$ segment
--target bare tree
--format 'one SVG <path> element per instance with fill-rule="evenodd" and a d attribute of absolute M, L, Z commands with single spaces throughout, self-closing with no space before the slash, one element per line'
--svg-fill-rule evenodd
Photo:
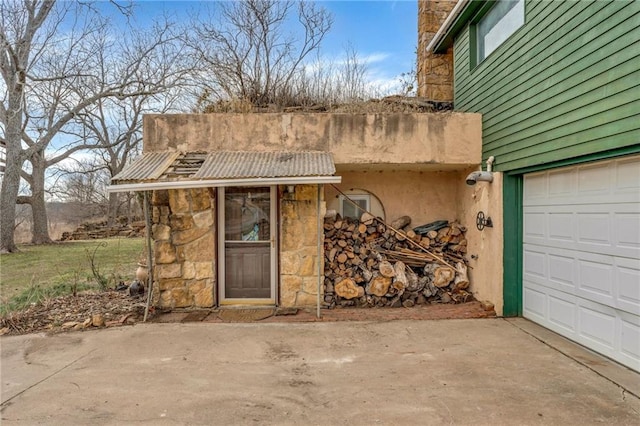
<path fill-rule="evenodd" d="M 203 63 L 205 68 L 203 72 L 211 76 L 210 83 L 205 86 L 205 97 L 214 102 L 221 99 L 242 99 L 254 105 L 282 104 L 292 87 L 292 82 L 301 71 L 304 59 L 317 49 L 332 25 L 332 17 L 325 9 L 307 1 L 245 0 L 236 2 L 220 2 L 206 21 L 197 18 L 192 22 L 193 34 L 186 39 L 192 51 Z M 294 21 L 294 14 L 300 30 L 287 32 L 288 25 Z"/>
<path fill-rule="evenodd" d="M 10 252 L 16 250 L 12 232 L 16 203 L 25 202 L 31 204 L 33 215 L 33 242 L 49 242 L 44 193 L 46 170 L 76 152 L 100 146 L 101 142 L 95 139 L 60 137 L 75 119 L 103 99 L 125 99 L 129 97 L 153 94 L 163 91 L 185 72 L 176 65 L 181 63 L 180 48 L 175 44 L 178 39 L 170 30 L 171 25 L 167 22 L 157 25 L 150 31 L 143 31 L 132 28 L 116 33 L 116 29 L 94 9 L 82 3 L 60 2 L 41 0 L 23 0 L 23 2 L 0 2 L 1 25 L 0 30 L 0 67 L 7 91 L 0 108 L 0 119 L 4 132 L 2 139 L 7 145 L 6 171 L 2 184 L 0 207 L 0 250 Z M 18 197 L 18 189 L 21 176 L 28 181 L 31 189 L 31 195 Z M 30 163 L 29 172 L 22 168 L 26 160 Z"/>
<path fill-rule="evenodd" d="M 57 196 L 67 202 L 75 202 L 85 205 L 105 206 L 107 201 L 105 194 L 106 186 L 109 184 L 110 176 L 100 158 L 94 154 L 93 156 L 75 160 L 68 164 L 62 169 L 57 170 L 54 189 Z"/>
<path fill-rule="evenodd" d="M 67 135 L 87 141 L 91 139 L 97 148 L 92 151 L 91 161 L 80 161 L 81 167 L 75 161 L 71 167 L 63 165 L 57 168 L 57 174 L 63 177 L 53 191 L 60 195 L 69 196 L 69 191 L 93 182 L 76 174 L 99 173 L 107 176 L 107 182 L 140 154 L 142 147 L 142 115 L 150 113 L 159 114 L 187 109 L 181 83 L 175 81 L 173 87 L 161 93 L 154 94 L 148 93 L 121 99 L 101 99 L 92 107 L 77 115 L 74 121 L 75 125 L 64 131 Z M 101 187 L 92 187 L 92 191 L 100 191 L 100 198 L 108 199 L 107 212 L 108 223 L 113 225 L 122 205 L 129 205 L 132 198 L 130 194 L 111 193 L 105 195 L 106 184 Z"/>
<path fill-rule="evenodd" d="M 6 160 L 5 171 L 0 192 L 0 251 L 16 251 L 16 247 L 13 234 L 16 216 L 16 202 L 18 195 L 22 165 L 27 158 L 27 154 L 21 145 L 24 119 L 24 97 L 27 81 L 27 74 L 33 54 L 32 50 L 34 39 L 55 5 L 53 1 L 29 1 L 18 7 L 16 3 L 0 2 L 0 70 L 7 90 L 0 108 L 0 116 L 3 126 L 4 134 L 2 138 L 6 148 Z"/>

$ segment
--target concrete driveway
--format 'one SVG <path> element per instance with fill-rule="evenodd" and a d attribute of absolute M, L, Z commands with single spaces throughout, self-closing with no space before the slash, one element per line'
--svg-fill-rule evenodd
<path fill-rule="evenodd" d="M 99 425 L 140 424 L 279 424 L 327 425 L 418 424 L 637 424 L 640 420 L 640 376 L 587 351 L 523 319 L 480 319 L 466 320 L 365 322 L 214 324 L 210 323 L 156 324 L 45 336 L 32 335 L 1 338 L 2 425 L 24 424 Z"/>

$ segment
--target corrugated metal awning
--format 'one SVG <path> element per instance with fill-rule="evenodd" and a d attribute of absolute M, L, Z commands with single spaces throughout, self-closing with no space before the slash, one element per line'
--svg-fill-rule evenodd
<path fill-rule="evenodd" d="M 147 181 L 159 179 L 171 164 L 180 156 L 180 152 L 148 152 L 128 166 L 123 169 L 122 171 L 112 178 L 112 182 L 121 181 Z"/>
<path fill-rule="evenodd" d="M 327 152 L 240 152 L 218 151 L 208 155 L 199 171 L 195 174 L 193 178 L 206 179 L 219 179 L 281 177 L 306 176 L 322 176 L 333 175 L 336 171 L 331 154 Z"/>
<path fill-rule="evenodd" d="M 341 178 L 333 175 L 336 170 L 331 154 L 327 152 L 256 152 L 234 151 L 217 151 L 212 153 L 194 152 L 183 153 L 177 152 L 156 152 L 146 153 L 139 159 L 112 178 L 112 185 L 107 188 L 109 192 L 226 186 L 322 183 L 339 183 Z"/>

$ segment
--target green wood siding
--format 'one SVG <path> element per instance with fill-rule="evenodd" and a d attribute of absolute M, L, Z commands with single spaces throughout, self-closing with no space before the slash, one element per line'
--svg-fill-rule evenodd
<path fill-rule="evenodd" d="M 640 25 L 640 1 L 532 1 L 525 4 L 525 25 L 476 67 L 472 69 L 470 58 L 470 25 L 466 26 L 456 37 L 454 43 L 454 89 L 456 110 L 483 113 L 483 157 L 496 156 L 495 170 L 512 171 L 605 151 L 640 145 Z"/>

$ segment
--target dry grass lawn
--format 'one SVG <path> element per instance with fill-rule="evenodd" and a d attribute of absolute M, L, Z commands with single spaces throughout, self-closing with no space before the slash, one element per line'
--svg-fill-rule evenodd
<path fill-rule="evenodd" d="M 113 287 L 120 281 L 130 282 L 134 277 L 137 263 L 144 251 L 144 238 L 112 238 L 110 239 L 62 242 L 43 246 L 23 245 L 19 246 L 21 252 L 17 253 L 0 255 L 0 314 L 12 310 L 20 309 L 27 305 L 37 302 L 45 298 L 87 289 L 99 289 L 104 286 Z M 90 257 L 93 256 L 96 273 L 92 271 Z M 100 284 L 98 277 L 103 280 Z"/>

